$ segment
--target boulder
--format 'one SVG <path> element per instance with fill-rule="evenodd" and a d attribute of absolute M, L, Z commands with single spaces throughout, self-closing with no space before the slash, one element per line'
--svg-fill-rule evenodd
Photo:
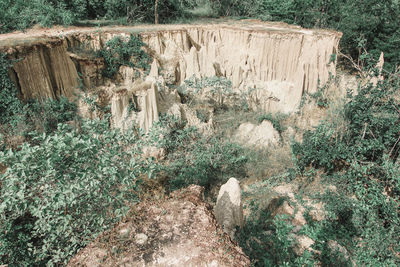
<path fill-rule="evenodd" d="M 218 222 L 223 228 L 226 233 L 233 239 L 235 234 L 236 226 L 243 227 L 243 210 L 241 196 L 241 190 L 239 182 L 236 178 L 230 178 L 227 183 L 221 186 L 218 196 L 215 211 L 216 218 Z"/>
<path fill-rule="evenodd" d="M 275 145 L 279 144 L 280 140 L 280 136 L 277 130 L 275 129 L 270 121 L 265 120 L 259 125 L 255 125 L 249 122 L 244 123 L 240 125 L 235 134 L 234 139 L 238 142 L 244 145 L 252 147 L 252 146 L 260 148 L 264 148 L 271 145 Z"/>
<path fill-rule="evenodd" d="M 248 258 L 243 252 L 223 231 L 213 216 L 211 206 L 204 201 L 203 196 L 204 189 L 200 186 L 192 185 L 185 189 L 173 192 L 170 197 L 155 201 L 144 201 L 134 207 L 122 221 L 109 231 L 105 232 L 71 259 L 67 266 L 133 266 L 174 266 L 178 267 L 185 266 L 201 267 L 216 266 L 249 266 L 250 262 Z"/>
<path fill-rule="evenodd" d="M 315 244 L 315 241 L 305 235 L 294 235 L 295 243 L 293 249 L 296 254 L 300 256 L 307 250 L 307 251 L 312 252 L 319 253 L 311 247 Z"/>

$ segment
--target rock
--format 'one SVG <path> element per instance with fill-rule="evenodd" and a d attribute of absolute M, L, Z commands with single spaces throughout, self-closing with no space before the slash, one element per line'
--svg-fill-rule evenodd
<path fill-rule="evenodd" d="M 0 163 L 0 174 L 4 174 L 6 172 L 7 168 L 6 166 Z"/>
<path fill-rule="evenodd" d="M 134 125 L 134 117 L 133 119 L 130 112 L 129 103 L 131 98 L 131 94 L 125 89 L 124 90 L 120 90 L 115 93 L 114 94 L 111 100 L 111 104 L 112 124 L 114 128 L 119 128 L 123 132 L 128 129 Z"/>
<path fill-rule="evenodd" d="M 254 88 L 247 91 L 247 102 L 252 110 L 256 111 L 259 110 L 263 110 L 268 113 L 276 113 L 274 112 L 288 113 L 292 112 L 296 110 L 299 104 L 296 97 L 292 97 L 291 93 L 295 91 L 293 87 L 293 83 L 286 82 L 284 81 L 280 82 L 276 81 L 267 81 L 269 82 L 258 83 L 257 85 L 253 85 Z"/>
<path fill-rule="evenodd" d="M 241 190 L 239 182 L 236 178 L 230 178 L 227 183 L 221 186 L 218 196 L 215 209 L 216 218 L 218 222 L 223 228 L 226 233 L 233 239 L 235 234 L 236 226 L 243 227 L 243 210 L 241 196 Z"/>
<path fill-rule="evenodd" d="M 174 104 L 168 109 L 167 114 L 168 115 L 172 116 L 180 120 L 182 119 L 181 106 L 181 104 L 176 103 Z"/>
<path fill-rule="evenodd" d="M 153 82 L 148 90 L 144 91 L 140 91 L 135 93 L 138 97 L 137 100 L 140 111 L 138 115 L 138 126 L 146 132 L 152 127 L 153 123 L 159 120 L 158 106 L 157 97 L 158 94 L 157 85 Z"/>
<path fill-rule="evenodd" d="M 120 228 L 119 234 L 121 238 L 125 238 L 129 237 L 130 231 L 130 229 L 128 228 L 122 228 L 121 230 Z"/>
<path fill-rule="evenodd" d="M 332 31 L 316 30 L 308 30 L 282 23 L 270 23 L 258 21 L 246 22 L 236 21 L 232 23 L 219 23 L 221 24 L 147 26 L 140 34 L 144 42 L 148 45 L 145 49 L 158 61 L 152 65 L 151 76 L 157 75 L 156 64 L 160 66 L 166 83 L 179 85 L 192 76 L 200 77 L 223 76 L 231 80 L 234 88 L 246 93 L 248 87 L 261 89 L 251 97 L 268 111 L 292 112 L 296 110 L 303 93 L 316 93 L 318 86 L 327 83 L 330 74 L 335 75 L 335 62 L 330 61 L 332 54 L 337 53 L 341 33 Z M 114 37 L 119 36 L 126 39 L 132 29 L 112 29 L 99 33 L 96 29 L 80 31 L 75 29 L 61 34 L 52 33 L 48 36 L 36 36 L 28 40 L 25 35 L 22 43 L 18 36 L 11 35 L 0 42 L 0 50 L 9 52 L 11 58 L 24 58 L 14 64 L 12 76 L 24 99 L 37 98 L 56 98 L 62 95 L 73 98 L 75 90 L 78 86 L 78 69 L 82 72 L 85 85 L 92 87 L 105 81 L 99 76 L 103 62 L 94 60 L 90 62 L 79 59 L 67 52 L 67 48 L 82 47 L 98 50 L 102 48 L 107 41 Z M 134 83 L 132 69 L 124 68 L 121 74 L 124 78 L 123 86 Z M 15 38 L 15 45 L 10 46 L 10 38 Z M 71 58 L 78 60 L 77 69 Z M 136 26 L 135 31 L 141 29 Z"/>
<path fill-rule="evenodd" d="M 375 86 L 376 86 L 379 81 L 383 81 L 384 79 L 383 74 L 382 76 L 382 71 L 384 63 L 384 54 L 385 53 L 381 52 L 380 57 L 378 61 L 376 66 L 375 67 L 378 71 L 377 75 L 374 73 L 370 73 L 369 78 L 371 83 Z"/>
<path fill-rule="evenodd" d="M 313 221 L 323 221 L 325 218 L 325 213 L 324 206 L 322 202 L 317 202 L 319 203 L 311 203 L 308 205 L 312 208 L 309 213 L 310 216 Z"/>
<path fill-rule="evenodd" d="M 135 243 L 138 245 L 144 245 L 146 244 L 148 240 L 148 236 L 146 234 L 140 233 L 136 235 L 135 238 Z"/>
<path fill-rule="evenodd" d="M 82 56 L 69 52 L 68 53 L 69 57 L 70 57 L 77 67 L 77 71 L 81 74 L 79 76 L 81 81 L 86 89 L 92 89 L 98 86 L 103 85 L 105 80 L 102 74 L 102 71 L 104 67 L 104 60 L 101 58 L 95 58 L 87 56 Z"/>
<path fill-rule="evenodd" d="M 294 240 L 295 238 L 296 243 L 294 247 L 293 248 L 294 252 L 299 256 L 301 256 L 304 252 L 306 250 L 312 252 L 316 251 L 312 248 L 313 243 L 314 245 L 315 243 L 316 242 L 307 236 L 303 235 L 295 235 Z"/>
<path fill-rule="evenodd" d="M 265 148 L 271 145 L 275 145 L 279 144 L 280 140 L 280 136 L 277 130 L 275 130 L 271 122 L 266 120 L 265 120 L 259 125 L 255 125 L 249 122 L 244 123 L 240 125 L 235 134 L 234 137 L 235 140 L 240 143 L 252 147 Z"/>
<path fill-rule="evenodd" d="M 61 39 L 54 39 L 44 42 L 38 42 L 25 45 L 17 48 L 15 52 L 16 56 L 20 59 L 13 63 L 13 69 L 15 73 L 11 78 L 17 83 L 17 88 L 21 89 L 21 95 L 24 100 L 34 99 L 58 98 L 62 96 L 73 98 L 78 86 L 78 73 L 74 63 L 68 55 L 66 47 Z"/>
<path fill-rule="evenodd" d="M 333 192 L 337 192 L 337 187 L 334 185 L 328 185 L 327 188 L 327 190 Z"/>
<path fill-rule="evenodd" d="M 113 127 L 118 128 L 124 131 L 135 125 L 142 129 L 147 133 L 154 123 L 159 120 L 158 101 L 158 92 L 156 82 L 143 82 L 141 83 L 135 83 L 130 90 L 125 89 L 121 89 L 115 92 L 111 100 L 111 108 Z M 132 110 L 133 108 L 137 111 Z"/>
<path fill-rule="evenodd" d="M 104 267 L 119 266 L 174 266 L 178 267 L 185 266 L 200 267 L 219 266 L 234 267 L 250 266 L 250 261 L 237 244 L 233 243 L 217 222 L 212 212 L 211 206 L 204 201 L 203 196 L 204 188 L 193 185 L 187 188 L 171 193 L 170 197 L 156 201 L 143 201 L 133 208 L 122 222 L 109 231 L 105 232 L 71 259 L 67 266 L 100 266 Z M 121 238 L 121 231 L 125 233 L 126 229 L 130 229 L 128 238 Z"/>

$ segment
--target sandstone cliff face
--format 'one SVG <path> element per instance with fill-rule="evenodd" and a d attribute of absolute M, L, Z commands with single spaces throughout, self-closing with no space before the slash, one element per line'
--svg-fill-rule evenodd
<path fill-rule="evenodd" d="M 198 27 L 186 27 L 184 31 L 162 31 L 154 33 L 142 33 L 144 40 L 155 53 L 167 73 L 165 78 L 170 82 L 180 84 L 185 80 L 193 76 L 198 77 L 223 76 L 231 80 L 234 89 L 239 89 L 259 99 L 259 104 L 267 111 L 273 111 L 290 112 L 295 110 L 300 102 L 303 92 L 313 93 L 318 89 L 318 85 L 327 82 L 330 74 L 335 75 L 335 61 L 331 62 L 331 55 L 337 52 L 338 44 L 341 34 L 333 32 L 319 32 L 286 26 L 275 27 L 260 24 L 236 26 L 224 25 L 210 25 Z M 253 91 L 258 91 L 255 96 Z"/>
<path fill-rule="evenodd" d="M 13 78 L 17 85 L 24 100 L 35 98 L 37 99 L 50 98 L 57 98 L 63 95 L 67 97 L 72 98 L 78 86 L 78 74 L 75 65 L 69 56 L 64 42 L 60 39 L 37 44 L 30 46 L 18 46 L 11 49 L 11 56 L 18 60 L 14 63 L 13 70 Z"/>
<path fill-rule="evenodd" d="M 341 34 L 333 31 L 314 31 L 284 24 L 245 21 L 232 24 L 196 25 L 173 25 L 111 28 L 99 31 L 93 29 L 67 30 L 48 36 L 43 40 L 37 39 L 33 41 L 21 42 L 11 47 L 5 45 L 7 38 L 0 38 L 0 51 L 6 51 L 13 58 L 23 58 L 15 64 L 11 73 L 24 99 L 49 97 L 56 98 L 62 95 L 72 98 L 79 85 L 78 72 L 82 73 L 82 82 L 88 88 L 106 85 L 107 81 L 102 77 L 101 72 L 104 63 L 100 60 L 84 58 L 75 54 L 67 52 L 67 48 L 84 47 L 96 50 L 101 49 L 107 41 L 118 35 L 128 38 L 131 32 L 139 33 L 148 45 L 148 51 L 155 59 L 153 65 L 161 68 L 161 76 L 166 83 L 179 85 L 193 76 L 197 77 L 224 76 L 232 81 L 233 89 L 242 94 L 246 94 L 250 106 L 254 109 L 263 109 L 268 112 L 283 112 L 288 113 L 296 110 L 304 93 L 312 93 L 316 91 L 319 83 L 323 84 L 329 79 L 329 73 L 335 74 L 335 60 L 331 61 L 331 55 L 336 53 Z M 121 72 L 120 80 L 121 89 L 132 90 L 135 78 L 128 72 Z M 151 106 L 152 111 L 145 111 L 146 115 L 155 118 L 159 115 L 151 115 L 155 108 Z M 145 124 L 146 128 L 153 123 Z M 15 38 L 22 38 L 17 34 Z"/>

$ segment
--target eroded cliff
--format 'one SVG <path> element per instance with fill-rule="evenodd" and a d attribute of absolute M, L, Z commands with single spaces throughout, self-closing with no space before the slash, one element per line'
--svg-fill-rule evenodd
<path fill-rule="evenodd" d="M 260 108 L 268 112 L 278 111 L 288 113 L 296 110 L 304 93 L 312 93 L 329 79 L 330 74 L 335 74 L 335 55 L 341 35 L 338 31 L 306 30 L 299 27 L 276 23 L 264 23 L 253 21 L 197 25 L 174 25 L 106 28 L 98 30 L 87 28 L 64 29 L 55 33 L 50 31 L 45 37 L 37 34 L 27 41 L 19 34 L 0 37 L 0 50 L 7 52 L 11 58 L 19 59 L 10 72 L 24 99 L 49 97 L 56 98 L 62 95 L 72 97 L 79 92 L 78 88 L 81 83 L 89 89 L 114 83 L 109 99 L 119 100 L 121 90 L 134 91 L 136 95 L 147 95 L 147 93 L 139 93 L 135 80 L 140 79 L 144 81 L 146 77 L 137 78 L 129 69 L 120 70 L 117 81 L 105 79 L 102 75 L 103 61 L 98 59 L 84 56 L 69 52 L 72 48 L 81 48 L 97 50 L 103 48 L 106 42 L 116 36 L 128 36 L 132 33 L 139 33 L 147 45 L 147 51 L 154 59 L 152 72 L 159 68 L 163 84 L 181 85 L 186 80 L 192 77 L 198 78 L 216 76 L 225 77 L 232 81 L 232 86 L 235 91 L 246 95 L 250 106 L 254 109 Z M 152 113 L 159 109 L 152 105 L 162 105 L 146 100 L 143 113 Z M 147 129 L 153 121 L 139 122 Z M 122 112 L 112 112 L 121 115 L 126 107 L 118 107 Z M 159 118 L 153 114 L 146 117 Z M 151 86 L 142 89 L 147 92 Z M 153 92 L 156 87 L 161 90 L 153 83 Z M 13 44 L 9 46 L 12 38 Z"/>

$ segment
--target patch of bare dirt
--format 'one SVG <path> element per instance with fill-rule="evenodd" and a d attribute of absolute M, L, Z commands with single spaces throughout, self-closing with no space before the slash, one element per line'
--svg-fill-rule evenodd
<path fill-rule="evenodd" d="M 176 191 L 168 198 L 158 201 L 149 202 L 145 201 L 133 208 L 125 219 L 111 230 L 102 234 L 99 238 L 82 250 L 69 262 L 68 266 L 239 266 L 249 266 L 250 262 L 247 256 L 242 252 L 241 248 L 228 237 L 217 223 L 211 211 L 212 207 L 203 200 L 203 187 L 193 185 L 185 189 Z"/>

